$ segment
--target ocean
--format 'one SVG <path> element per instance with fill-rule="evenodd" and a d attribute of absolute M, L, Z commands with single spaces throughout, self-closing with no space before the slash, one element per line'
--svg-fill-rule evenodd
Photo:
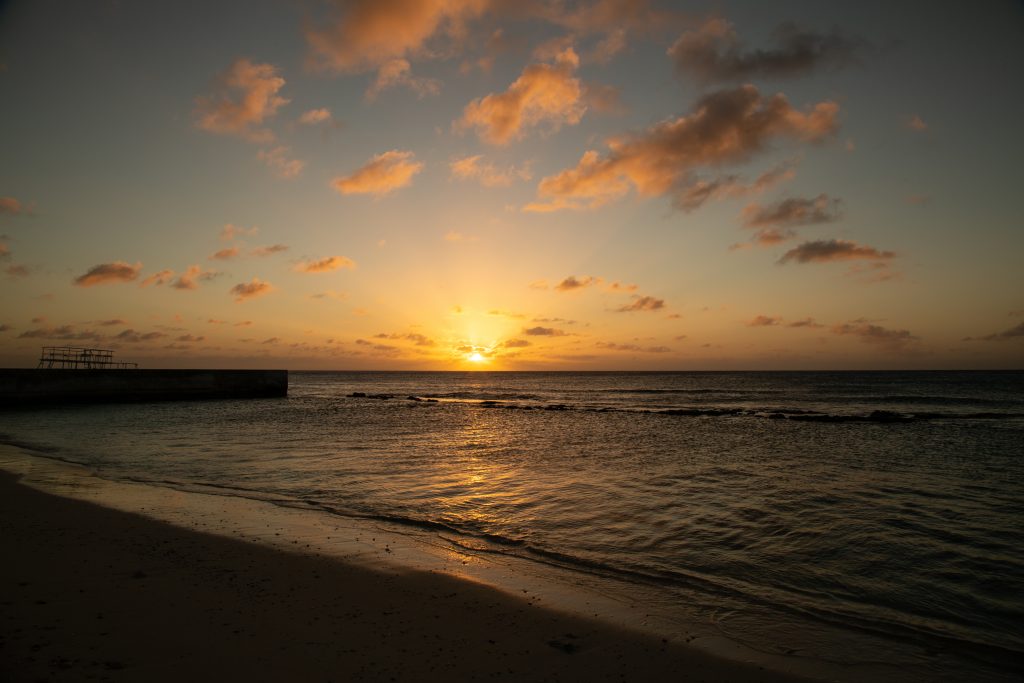
<path fill-rule="evenodd" d="M 85 465 L 100 477 L 261 500 L 323 514 L 410 529 L 464 552 L 523 561 L 562 576 L 598 577 L 616 590 L 751 649 L 786 657 L 816 659 L 852 671 L 868 663 L 900 680 L 1011 680 L 1023 674 L 1024 639 L 1024 372 L 530 372 L 518 373 L 292 372 L 288 398 L 23 409 L 0 413 L 0 440 L 44 456 Z"/>

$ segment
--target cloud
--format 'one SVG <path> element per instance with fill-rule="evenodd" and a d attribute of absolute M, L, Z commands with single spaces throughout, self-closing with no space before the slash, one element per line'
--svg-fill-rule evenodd
<path fill-rule="evenodd" d="M 240 252 L 239 248 L 235 247 L 222 249 L 210 255 L 207 259 L 214 260 L 229 260 L 238 256 Z"/>
<path fill-rule="evenodd" d="M 418 333 L 379 333 L 373 338 L 395 340 L 405 340 L 412 341 L 416 346 L 425 347 L 432 347 L 436 345 L 436 341 Z"/>
<path fill-rule="evenodd" d="M 142 342 L 153 341 L 168 336 L 161 332 L 147 332 L 144 334 L 128 329 L 113 337 L 116 341 L 125 342 L 131 344 L 138 344 Z"/>
<path fill-rule="evenodd" d="M 28 266 L 21 264 L 11 264 L 5 269 L 5 273 L 12 278 L 18 278 L 30 276 L 31 271 Z"/>
<path fill-rule="evenodd" d="M 488 315 L 495 316 L 505 317 L 515 319 L 521 319 L 526 317 L 524 314 L 496 309 L 492 309 L 487 312 Z"/>
<path fill-rule="evenodd" d="M 1015 326 L 1001 332 L 990 334 L 976 339 L 983 341 L 1003 341 L 1016 340 L 1024 338 L 1024 321 Z M 966 339 L 971 341 L 971 338 Z"/>
<path fill-rule="evenodd" d="M 555 328 L 538 326 L 530 328 L 523 328 L 522 333 L 528 336 L 565 336 L 567 333 L 562 330 Z"/>
<path fill-rule="evenodd" d="M 25 338 L 35 338 L 78 341 L 101 341 L 105 337 L 91 330 L 76 331 L 72 325 L 63 325 L 56 327 L 45 327 L 29 330 L 18 335 L 18 339 Z"/>
<path fill-rule="evenodd" d="M 732 25 L 724 19 L 712 18 L 697 29 L 684 32 L 668 51 L 678 71 L 692 76 L 702 83 L 747 81 L 758 78 L 780 79 L 805 75 L 817 68 L 827 66 L 836 68 L 845 66 L 855 61 L 857 53 L 862 46 L 862 41 L 845 36 L 837 28 L 825 34 L 803 29 L 791 23 L 783 23 L 771 34 L 776 46 L 766 49 L 747 50 L 738 37 Z"/>
<path fill-rule="evenodd" d="M 789 198 L 764 206 L 754 203 L 745 207 L 742 212 L 744 223 L 747 227 L 762 228 L 791 227 L 826 223 L 838 220 L 841 216 L 841 201 L 823 193 L 813 198 Z"/>
<path fill-rule="evenodd" d="M 352 260 L 343 256 L 330 256 L 322 259 L 303 262 L 296 265 L 295 270 L 306 273 L 318 273 L 329 272 L 343 268 L 356 269 L 356 263 Z"/>
<path fill-rule="evenodd" d="M 26 211 L 26 207 L 17 198 L 5 196 L 6 197 L 0 197 L 0 215 L 18 215 Z"/>
<path fill-rule="evenodd" d="M 280 244 L 275 244 L 253 248 L 250 252 L 251 255 L 259 257 L 264 257 L 283 252 L 289 249 L 288 245 Z"/>
<path fill-rule="evenodd" d="M 122 261 L 114 261 L 116 262 L 97 265 L 88 270 L 85 274 L 75 278 L 74 284 L 78 286 L 87 287 L 101 284 L 119 282 L 128 282 L 136 280 L 141 272 L 142 263 L 132 265 Z"/>
<path fill-rule="evenodd" d="M 9 258 L 11 254 L 10 247 L 6 243 L 0 242 L 0 260 L 5 260 Z"/>
<path fill-rule="evenodd" d="M 271 131 L 257 127 L 267 119 L 274 116 L 279 108 L 287 104 L 290 100 L 277 96 L 277 92 L 284 86 L 285 80 L 278 75 L 276 67 L 269 64 L 255 64 L 244 57 L 235 61 L 218 79 L 216 93 L 208 97 L 197 97 L 195 113 L 197 127 L 211 133 L 240 136 L 254 142 L 266 143 L 275 139 Z"/>
<path fill-rule="evenodd" d="M 115 319 L 111 319 L 96 321 L 98 325 L 105 326 L 119 326 L 126 325 L 128 321 L 119 318 Z"/>
<path fill-rule="evenodd" d="M 611 283 L 607 287 L 608 291 L 615 292 L 633 292 L 638 289 L 638 285 L 634 284 L 626 284 L 616 281 Z"/>
<path fill-rule="evenodd" d="M 553 287 L 554 289 L 562 292 L 573 291 L 601 283 L 601 278 L 589 276 L 578 278 L 572 274 Z"/>
<path fill-rule="evenodd" d="M 633 295 L 634 301 L 617 309 L 616 312 L 624 312 L 653 311 L 662 309 L 666 306 L 664 300 L 655 298 L 650 296 Z"/>
<path fill-rule="evenodd" d="M 315 125 L 321 123 L 332 121 L 332 115 L 329 109 L 325 108 L 319 108 L 306 111 L 299 117 L 298 122 L 303 125 Z"/>
<path fill-rule="evenodd" d="M 140 283 L 140 287 L 146 287 L 151 285 L 160 286 L 170 282 L 174 275 L 174 271 L 169 269 L 164 269 L 147 277 Z"/>
<path fill-rule="evenodd" d="M 185 334 L 177 337 L 175 341 L 180 342 L 193 343 L 200 342 L 205 340 L 205 336 L 194 336 L 190 334 Z"/>
<path fill-rule="evenodd" d="M 500 345 L 501 348 L 522 348 L 526 347 L 531 346 L 531 342 L 527 340 L 521 339 L 511 339 L 503 342 Z"/>
<path fill-rule="evenodd" d="M 462 233 L 453 230 L 447 232 L 443 237 L 444 240 L 450 242 L 475 242 L 479 239 L 475 236 L 468 236 Z"/>
<path fill-rule="evenodd" d="M 881 251 L 872 247 L 845 240 L 825 240 L 805 242 L 785 253 L 779 260 L 780 265 L 793 261 L 800 263 L 843 261 L 854 260 L 869 260 L 882 261 L 894 258 L 896 254 L 890 251 Z"/>
<path fill-rule="evenodd" d="M 462 118 L 455 124 L 458 129 L 475 128 L 481 140 L 496 145 L 504 145 L 525 135 L 525 129 L 547 124 L 552 132 L 564 125 L 576 125 L 587 109 L 582 84 L 573 74 L 579 65 L 579 59 L 572 48 L 567 48 L 557 56 L 554 64 L 539 63 L 527 66 L 505 92 L 490 94 L 472 101 L 464 109 Z"/>
<path fill-rule="evenodd" d="M 412 178 L 422 170 L 424 165 L 413 160 L 414 156 L 413 152 L 407 151 L 392 150 L 375 156 L 365 165 L 349 176 L 335 178 L 331 183 L 334 188 L 343 195 L 356 194 L 372 194 L 379 198 L 384 196 L 395 190 L 411 184 Z"/>
<path fill-rule="evenodd" d="M 323 292 L 317 293 L 310 295 L 310 299 L 334 299 L 340 301 L 348 300 L 348 294 L 345 292 L 337 292 L 332 290 L 328 290 Z"/>
<path fill-rule="evenodd" d="M 804 113 L 792 108 L 782 94 L 764 98 L 753 85 L 745 85 L 733 89 L 714 92 L 701 98 L 690 115 L 658 123 L 640 134 L 629 134 L 608 140 L 609 153 L 604 156 L 593 150 L 586 152 L 575 167 L 543 179 L 538 188 L 538 196 L 547 202 L 526 205 L 525 211 L 595 208 L 622 197 L 632 188 L 645 197 L 658 196 L 685 188 L 693 182 L 692 173 L 699 168 L 746 161 L 778 137 L 789 137 L 808 142 L 818 142 L 833 134 L 838 128 L 838 105 L 829 101 L 819 102 Z"/>
<path fill-rule="evenodd" d="M 597 342 L 596 346 L 607 350 L 650 353 L 667 353 L 673 350 L 665 346 L 652 346 L 644 347 L 634 344 L 622 344 L 607 342 Z"/>
<path fill-rule="evenodd" d="M 831 332 L 838 335 L 853 336 L 866 343 L 883 347 L 892 350 L 903 350 L 911 343 L 919 339 L 907 330 L 895 330 L 862 321 L 854 321 L 850 323 L 836 325 L 831 328 Z"/>
<path fill-rule="evenodd" d="M 255 226 L 248 228 L 239 227 L 229 223 L 230 224 L 225 224 L 221 231 L 220 236 L 221 241 L 228 242 L 240 237 L 254 236 L 258 233 L 259 228 Z"/>
<path fill-rule="evenodd" d="M 929 129 L 929 125 L 918 115 L 914 115 L 907 120 L 907 126 L 912 130 L 918 132 L 924 132 Z"/>
<path fill-rule="evenodd" d="M 481 163 L 482 155 L 476 155 L 460 158 L 450 162 L 451 177 L 461 180 L 475 179 L 482 185 L 486 187 L 507 187 L 517 180 L 529 181 L 532 176 L 528 163 L 519 168 L 512 166 L 502 170 L 490 163 Z"/>
<path fill-rule="evenodd" d="M 228 292 L 235 297 L 236 302 L 240 303 L 246 300 L 264 295 L 270 292 L 274 289 L 270 283 L 263 281 L 254 276 L 250 282 L 240 283 L 231 288 Z"/>
<path fill-rule="evenodd" d="M 0 332 L 3 332 L 12 331 L 14 328 L 8 325 L 4 324 L 0 324 Z"/>
<path fill-rule="evenodd" d="M 194 290 L 198 288 L 196 280 L 203 281 L 208 281 L 214 279 L 223 273 L 215 271 L 205 271 L 198 265 L 192 265 L 186 271 L 182 273 L 172 282 L 170 286 L 176 289 L 183 290 Z"/>
<path fill-rule="evenodd" d="M 809 317 L 802 320 L 787 323 L 786 326 L 792 328 L 808 328 L 812 329 L 824 327 L 824 326 L 818 323 L 812 318 Z"/>
<path fill-rule="evenodd" d="M 305 35 L 309 48 L 308 64 L 313 68 L 345 73 L 357 73 L 376 69 L 389 61 L 428 53 L 427 44 L 432 38 L 445 39 L 450 43 L 459 41 L 466 34 L 466 23 L 482 14 L 490 3 L 486 0 L 350 0 L 346 2 L 337 0 L 333 3 L 335 10 L 325 26 L 307 26 Z"/>
<path fill-rule="evenodd" d="M 696 179 L 681 187 L 673 196 L 673 206 L 684 211 L 693 211 L 711 199 L 718 200 L 760 194 L 779 184 L 790 180 L 795 177 L 796 160 L 787 160 L 762 173 L 750 184 L 743 183 L 738 175 L 730 174 L 719 176 L 711 180 Z"/>
<path fill-rule="evenodd" d="M 782 317 L 774 317 L 762 315 L 758 315 L 750 321 L 745 324 L 749 327 L 760 327 L 777 326 L 782 323 Z"/>
<path fill-rule="evenodd" d="M 268 150 L 260 150 L 258 153 L 258 158 L 274 171 L 278 177 L 287 179 L 296 177 L 302 172 L 306 162 L 300 160 L 287 158 L 292 148 L 285 146 L 278 146 Z"/>
<path fill-rule="evenodd" d="M 365 92 L 365 97 L 371 101 L 375 100 L 378 94 L 387 89 L 402 86 L 407 87 L 417 94 L 418 98 L 438 95 L 441 87 L 441 82 L 435 79 L 412 76 L 410 63 L 404 59 L 392 59 L 381 65 L 378 70 L 377 78 Z"/>

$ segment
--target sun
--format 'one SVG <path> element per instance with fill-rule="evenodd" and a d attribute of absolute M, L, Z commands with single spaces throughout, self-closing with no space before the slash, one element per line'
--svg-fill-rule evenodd
<path fill-rule="evenodd" d="M 481 363 L 486 362 L 486 358 L 482 354 L 478 352 L 473 352 L 467 356 L 467 360 L 471 362 L 477 363 Z"/>

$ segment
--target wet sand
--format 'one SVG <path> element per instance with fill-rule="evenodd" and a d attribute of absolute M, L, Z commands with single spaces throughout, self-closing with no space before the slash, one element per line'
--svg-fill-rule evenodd
<path fill-rule="evenodd" d="M 767 671 L 757 665 L 721 659 L 680 642 L 669 641 L 549 609 L 483 585 L 428 571 L 371 569 L 312 554 L 292 552 L 180 528 L 135 515 L 44 493 L 17 483 L 16 476 L 0 472 L 0 649 L 0 679 L 7 681 L 161 680 L 460 681 L 478 680 L 553 681 L 797 681 L 796 677 Z"/>

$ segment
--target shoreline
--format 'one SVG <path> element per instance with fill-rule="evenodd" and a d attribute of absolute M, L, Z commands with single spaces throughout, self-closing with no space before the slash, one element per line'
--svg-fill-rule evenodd
<path fill-rule="evenodd" d="M 0 472 L 0 541 L 6 561 L 0 565 L 3 582 L 3 675 L 9 680 L 75 680 L 87 676 L 157 680 L 228 678 L 334 680 L 393 680 L 503 678 L 519 680 L 652 680 L 693 678 L 712 681 L 800 681 L 798 675 L 769 671 L 758 664 L 719 657 L 687 644 L 548 608 L 533 594 L 517 597 L 478 582 L 434 571 L 369 566 L 307 551 L 299 552 L 179 527 L 142 516 L 40 491 L 8 472 Z"/>

